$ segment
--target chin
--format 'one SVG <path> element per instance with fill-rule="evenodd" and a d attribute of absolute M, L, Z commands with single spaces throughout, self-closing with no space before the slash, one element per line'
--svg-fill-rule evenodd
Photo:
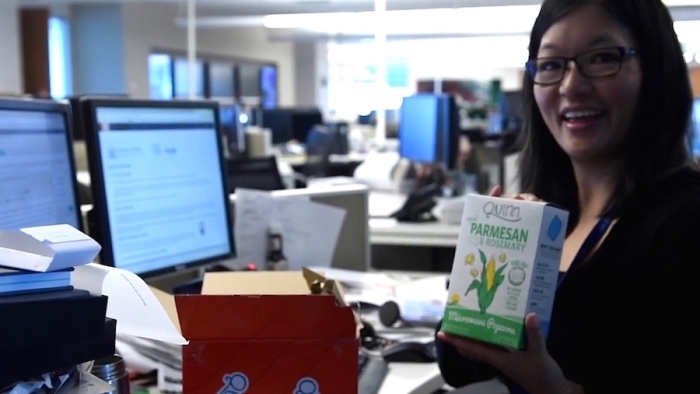
<path fill-rule="evenodd" d="M 597 149 L 584 149 L 568 150 L 564 149 L 565 153 L 568 155 L 572 162 L 579 163 L 591 163 L 605 161 L 610 156 L 604 153 Z"/>

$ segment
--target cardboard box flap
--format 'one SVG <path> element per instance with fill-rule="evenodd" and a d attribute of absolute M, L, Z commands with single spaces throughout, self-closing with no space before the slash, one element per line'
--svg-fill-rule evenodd
<path fill-rule="evenodd" d="M 354 311 L 345 304 L 341 285 L 307 268 L 302 271 L 259 271 L 206 273 L 203 281 L 202 296 L 177 296 L 175 300 L 179 322 L 183 335 L 190 340 L 235 339 L 334 338 L 358 338 L 361 323 Z"/>
<path fill-rule="evenodd" d="M 309 287 L 303 276 L 297 272 L 287 271 L 245 271 L 241 272 L 220 272 L 206 273 L 203 280 L 202 295 L 305 295 L 310 293 Z"/>
<path fill-rule="evenodd" d="M 177 330 L 181 333 L 183 333 L 179 324 L 178 314 L 175 302 L 175 298 L 171 295 L 151 286 L 149 288 L 155 296 L 158 301 L 161 305 Z"/>
<path fill-rule="evenodd" d="M 339 338 L 357 339 L 357 329 L 354 312 L 348 307 L 338 306 L 333 297 L 309 295 L 243 295 L 239 296 L 223 295 L 185 295 L 175 297 L 180 326 L 183 334 L 189 340 L 214 340 L 218 339 L 229 340 L 239 339 L 258 340 L 265 339 Z"/>

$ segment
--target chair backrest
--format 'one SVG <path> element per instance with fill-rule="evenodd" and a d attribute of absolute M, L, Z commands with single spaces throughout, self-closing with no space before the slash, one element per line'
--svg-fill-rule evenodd
<path fill-rule="evenodd" d="M 249 189 L 269 191 L 285 189 L 277 164 L 276 158 L 272 156 L 265 158 L 235 158 L 227 160 L 227 177 L 229 193 L 233 193 L 237 187 Z"/>
<path fill-rule="evenodd" d="M 332 152 L 335 134 L 333 130 L 327 126 L 319 126 L 312 127 L 307 136 L 305 147 L 306 151 L 307 161 L 304 172 L 307 177 L 324 177 L 328 176 L 330 164 L 330 156 Z"/>

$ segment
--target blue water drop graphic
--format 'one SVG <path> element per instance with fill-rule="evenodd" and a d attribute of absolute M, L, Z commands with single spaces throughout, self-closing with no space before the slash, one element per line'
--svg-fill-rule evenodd
<path fill-rule="evenodd" d="M 319 386 L 316 380 L 312 378 L 306 377 L 299 380 L 295 389 L 294 394 L 320 394 Z"/>
<path fill-rule="evenodd" d="M 551 241 L 555 241 L 558 237 L 562 229 L 562 220 L 557 216 L 555 216 L 550 223 L 548 230 L 548 237 L 549 237 Z"/>

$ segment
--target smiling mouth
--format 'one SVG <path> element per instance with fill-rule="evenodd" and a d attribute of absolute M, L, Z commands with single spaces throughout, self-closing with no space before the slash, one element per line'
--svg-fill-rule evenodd
<path fill-rule="evenodd" d="M 569 111 L 561 115 L 561 119 L 566 122 L 586 122 L 603 117 L 608 111 L 602 110 L 582 110 L 580 111 Z"/>

